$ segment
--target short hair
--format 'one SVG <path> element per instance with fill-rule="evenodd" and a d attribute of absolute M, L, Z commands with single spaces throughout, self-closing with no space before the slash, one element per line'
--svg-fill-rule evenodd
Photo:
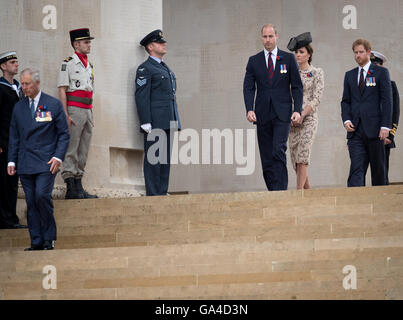
<path fill-rule="evenodd" d="M 38 70 L 32 70 L 31 68 L 27 68 L 23 70 L 20 74 L 20 76 L 21 76 L 27 73 L 31 75 L 34 82 L 36 82 L 40 81 L 40 74 Z"/>
<path fill-rule="evenodd" d="M 278 34 L 278 33 L 275 25 L 273 24 L 265 24 L 261 29 L 261 34 L 263 34 L 263 30 L 266 28 L 270 27 L 273 28 L 274 31 L 277 36 Z"/>
<path fill-rule="evenodd" d="M 358 39 L 353 42 L 352 49 L 354 52 L 355 47 L 361 45 L 363 45 L 366 51 L 371 51 L 371 45 L 369 41 L 361 38 L 359 39 Z"/>

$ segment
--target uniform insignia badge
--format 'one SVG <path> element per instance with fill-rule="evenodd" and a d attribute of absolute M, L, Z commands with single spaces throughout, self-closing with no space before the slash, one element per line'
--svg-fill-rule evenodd
<path fill-rule="evenodd" d="M 139 72 L 143 72 L 145 69 L 146 68 L 141 68 L 140 67 Z"/>
<path fill-rule="evenodd" d="M 61 71 L 66 71 L 67 64 L 62 64 Z"/>
<path fill-rule="evenodd" d="M 80 87 L 80 82 L 78 79 L 75 83 L 75 84 L 77 88 Z"/>
<path fill-rule="evenodd" d="M 66 58 L 64 61 L 67 62 L 71 61 L 73 58 L 71 57 Z"/>
<path fill-rule="evenodd" d="M 137 83 L 140 87 L 146 84 L 147 83 L 147 79 L 137 79 Z"/>

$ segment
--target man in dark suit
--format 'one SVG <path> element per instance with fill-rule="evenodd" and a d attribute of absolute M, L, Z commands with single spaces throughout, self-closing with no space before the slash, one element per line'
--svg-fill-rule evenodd
<path fill-rule="evenodd" d="M 176 99 L 176 78 L 174 74 L 162 59 L 166 52 L 166 41 L 161 30 L 155 30 L 147 35 L 141 40 L 140 45 L 144 46 L 149 55 L 148 59 L 138 67 L 136 75 L 136 82 L 135 99 L 141 128 L 144 133 L 144 173 L 146 192 L 147 196 L 162 195 L 166 195 L 168 190 L 169 183 L 170 161 L 170 142 L 173 135 L 171 131 L 175 129 L 180 129 L 180 123 Z M 156 153 L 148 152 L 155 142 L 162 146 Z"/>
<path fill-rule="evenodd" d="M 303 86 L 300 76 L 297 63 L 293 54 L 277 49 L 278 36 L 275 26 L 267 23 L 261 30 L 261 38 L 264 50 L 255 55 L 250 57 L 246 69 L 243 87 L 244 98 L 248 121 L 255 123 L 257 127 L 257 134 L 264 179 L 268 190 L 286 190 L 288 186 L 288 177 L 286 157 L 287 142 L 290 128 L 290 122 L 296 123 L 299 119 L 302 108 L 303 96 Z"/>
<path fill-rule="evenodd" d="M 347 186 L 349 187 L 360 186 L 365 186 L 365 178 L 369 163 L 371 166 L 371 178 L 373 186 L 386 184 L 385 163 L 385 152 L 384 141 L 389 135 L 390 128 L 392 127 L 392 92 L 390 79 L 388 70 L 371 63 L 370 59 L 371 49 L 370 43 L 364 39 L 359 39 L 354 42 L 352 47 L 358 67 L 346 72 L 344 82 L 344 89 L 341 104 L 342 119 L 347 132 L 348 146 L 351 162 Z"/>
<path fill-rule="evenodd" d="M 18 72 L 18 59 L 15 51 L 10 51 L 0 54 L 0 68 L 4 76 L 0 78 L 0 191 L 0 229 L 7 229 L 26 228 L 27 226 L 19 224 L 19 219 L 16 213 L 16 209 L 18 189 L 18 176 L 8 176 L 7 171 L 9 132 L 11 117 L 14 106 L 22 96 L 21 87 L 19 82 L 13 78 Z"/>
<path fill-rule="evenodd" d="M 392 91 L 392 124 L 393 128 L 390 130 L 389 135 L 385 140 L 385 162 L 386 180 L 386 184 L 389 185 L 389 163 L 390 153 L 391 149 L 396 148 L 395 140 L 394 140 L 399 121 L 400 113 L 400 99 L 398 90 L 395 81 L 391 81 Z M 371 63 L 381 66 L 387 61 L 386 57 L 382 53 L 372 50 L 371 53 Z"/>
<path fill-rule="evenodd" d="M 15 105 L 11 120 L 8 162 L 8 174 L 12 176 L 18 172 L 25 193 L 27 206 L 27 218 L 31 241 L 31 247 L 25 250 L 53 250 L 56 237 L 56 225 L 53 213 L 52 191 L 56 174 L 60 168 L 69 144 L 69 132 L 65 112 L 60 101 L 40 91 L 39 72 L 26 69 L 21 74 L 21 86 L 26 97 Z"/>

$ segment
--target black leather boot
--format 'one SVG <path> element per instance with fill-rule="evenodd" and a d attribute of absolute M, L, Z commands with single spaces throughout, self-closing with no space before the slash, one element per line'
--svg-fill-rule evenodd
<path fill-rule="evenodd" d="M 77 192 L 82 198 L 87 199 L 91 199 L 98 198 L 98 196 L 96 195 L 92 195 L 87 192 L 83 189 L 82 183 L 82 179 L 81 178 L 79 179 L 75 179 L 75 184 Z"/>
<path fill-rule="evenodd" d="M 76 187 L 74 178 L 66 178 L 65 181 L 67 189 L 66 192 L 65 199 L 83 199 L 83 196 L 78 193 Z"/>

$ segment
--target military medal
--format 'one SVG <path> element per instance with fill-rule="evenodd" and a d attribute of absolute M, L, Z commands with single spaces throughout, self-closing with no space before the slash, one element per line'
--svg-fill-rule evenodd
<path fill-rule="evenodd" d="M 282 64 L 284 65 L 280 65 L 280 73 L 287 73 L 287 71 L 286 64 Z"/>
<path fill-rule="evenodd" d="M 48 107 L 40 105 L 38 109 L 40 110 L 36 113 L 36 121 L 39 122 L 48 122 L 52 121 L 52 114 L 50 111 L 46 111 Z"/>

